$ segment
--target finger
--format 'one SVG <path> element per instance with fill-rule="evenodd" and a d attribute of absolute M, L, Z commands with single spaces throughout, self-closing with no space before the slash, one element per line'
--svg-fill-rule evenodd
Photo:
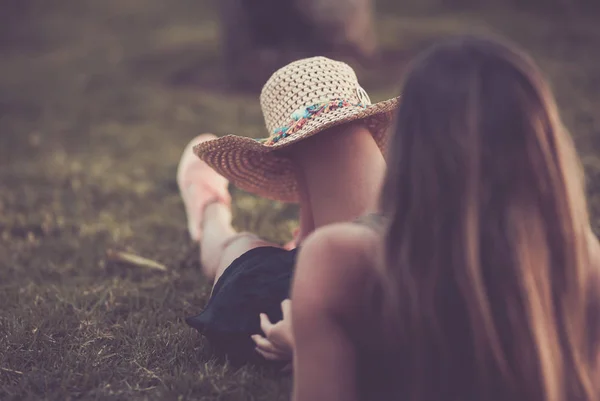
<path fill-rule="evenodd" d="M 259 335 L 253 335 L 252 338 L 258 348 L 265 351 L 272 353 L 282 353 L 283 351 L 281 350 L 273 344 L 267 339 Z"/>
<path fill-rule="evenodd" d="M 262 356 L 266 359 L 268 360 L 277 361 L 286 360 L 288 359 L 286 355 L 285 354 L 275 353 L 269 352 L 258 348 L 254 349 Z"/>
<path fill-rule="evenodd" d="M 280 359 L 280 357 L 278 355 L 266 352 L 257 348 L 256 347 L 256 352 L 261 355 L 264 359 L 274 361 L 279 361 Z"/>
<path fill-rule="evenodd" d="M 291 301 L 290 299 L 286 299 L 281 303 L 281 307 L 283 315 L 283 320 L 287 320 L 291 319 Z"/>
<path fill-rule="evenodd" d="M 258 316 L 260 316 L 260 326 L 264 334 L 268 337 L 273 325 L 270 321 L 267 315 L 263 313 L 262 313 Z"/>

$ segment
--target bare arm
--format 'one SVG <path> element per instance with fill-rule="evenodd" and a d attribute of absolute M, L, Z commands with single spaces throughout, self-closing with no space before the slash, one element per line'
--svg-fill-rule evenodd
<path fill-rule="evenodd" d="M 297 317 L 293 318 L 295 328 L 296 344 L 296 350 L 294 362 L 294 376 L 293 401 L 357 401 L 357 393 L 355 375 L 355 358 L 352 345 L 340 328 L 333 320 L 321 313 L 314 313 L 293 307 L 293 312 Z"/>
<path fill-rule="evenodd" d="M 298 245 L 304 241 L 304 239 L 314 231 L 315 227 L 314 219 L 310 202 L 305 201 L 300 208 L 299 223 L 299 231 L 297 236 L 295 239 L 296 245 Z"/>
<path fill-rule="evenodd" d="M 295 344 L 293 401 L 353 401 L 358 399 L 356 376 L 356 358 L 354 345 L 351 340 L 339 317 L 357 295 L 351 287 L 357 276 L 351 266 L 361 259 L 354 254 L 356 248 L 352 246 L 352 239 L 348 240 L 348 232 L 338 227 L 321 229 L 308 238 L 299 254 L 292 292 L 292 327 Z"/>

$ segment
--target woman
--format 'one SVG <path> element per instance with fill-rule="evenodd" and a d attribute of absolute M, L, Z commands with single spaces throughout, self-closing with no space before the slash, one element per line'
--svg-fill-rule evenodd
<path fill-rule="evenodd" d="M 296 259 L 296 249 L 289 250 L 263 240 L 251 233 L 237 233 L 232 226 L 228 181 L 254 194 L 281 201 L 296 202 L 300 205 L 300 230 L 294 242 L 299 243 L 316 228 L 334 223 L 352 220 L 369 211 L 375 210 L 385 170 L 385 163 L 381 149 L 385 146 L 386 132 L 398 99 L 393 99 L 373 104 L 358 83 L 355 73 L 347 64 L 322 57 L 316 57 L 296 61 L 275 72 L 263 88 L 260 99 L 269 137 L 259 140 L 231 135 L 218 138 L 210 134 L 200 135 L 186 148 L 180 161 L 177 180 L 186 209 L 190 236 L 200 244 L 200 257 L 204 274 L 214 285 L 210 299 L 201 313 L 186 321 L 209 339 L 214 348 L 235 363 L 258 362 L 264 361 L 256 351 L 250 336 L 260 333 L 259 313 L 265 312 L 274 320 L 281 319 L 280 302 L 289 296 L 290 283 Z"/>
<path fill-rule="evenodd" d="M 592 234 L 585 200 L 583 172 L 571 139 L 560 120 L 552 92 L 531 60 L 513 47 L 491 40 L 468 37 L 444 41 L 422 55 L 414 64 L 405 81 L 394 134 L 389 147 L 388 168 L 381 199 L 382 219 L 368 218 L 366 224 L 336 224 L 318 230 L 307 238 L 300 252 L 293 284 L 291 314 L 295 344 L 293 401 L 409 400 L 414 401 L 490 400 L 533 401 L 598 400 L 600 352 L 600 256 L 597 238 Z M 268 340 L 258 339 L 259 347 L 275 352 L 285 332 L 285 321 L 274 326 L 264 324 Z"/>

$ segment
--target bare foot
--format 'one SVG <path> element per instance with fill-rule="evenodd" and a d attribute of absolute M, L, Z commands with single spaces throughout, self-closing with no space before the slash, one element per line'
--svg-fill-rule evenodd
<path fill-rule="evenodd" d="M 216 172 L 193 153 L 193 147 L 197 144 L 217 138 L 212 134 L 202 134 L 191 141 L 186 147 L 183 153 L 178 167 L 177 176 L 177 181 L 181 196 L 185 206 L 189 233 L 193 241 L 201 241 L 202 237 L 202 228 L 204 211 L 207 205 L 216 202 L 222 203 L 229 206 L 231 202 L 231 198 L 228 189 L 228 180 Z"/>

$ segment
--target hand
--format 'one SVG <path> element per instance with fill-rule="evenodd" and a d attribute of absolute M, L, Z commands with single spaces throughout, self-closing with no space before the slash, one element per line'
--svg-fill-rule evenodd
<path fill-rule="evenodd" d="M 281 304 L 284 319 L 276 323 L 272 324 L 265 313 L 260 314 L 260 318 L 261 328 L 265 335 L 264 337 L 258 334 L 251 336 L 256 345 L 256 351 L 268 360 L 279 361 L 291 361 L 293 356 L 294 342 L 291 325 L 291 301 L 287 298 Z"/>

